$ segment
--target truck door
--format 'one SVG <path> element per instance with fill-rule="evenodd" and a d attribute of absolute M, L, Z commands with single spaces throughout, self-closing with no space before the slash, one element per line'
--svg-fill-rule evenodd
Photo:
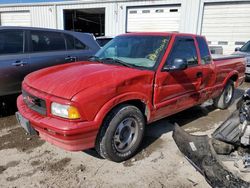
<path fill-rule="evenodd" d="M 174 43 L 166 61 L 164 67 L 169 66 L 173 66 L 176 59 L 181 59 L 187 62 L 188 65 L 186 69 L 182 70 L 166 70 L 162 70 L 156 74 L 154 92 L 154 101 L 155 107 L 157 111 L 156 115 L 156 119 L 164 116 L 169 115 L 192 106 L 197 103 L 199 99 L 199 95 L 202 73 L 202 68 L 201 68 L 195 43 L 195 39 L 192 37 L 176 36 Z"/>
<path fill-rule="evenodd" d="M 199 37 L 201 36 L 197 37 L 196 38 L 199 49 L 201 61 L 202 71 L 202 80 L 200 88 L 201 89 L 200 98 L 201 102 L 202 102 L 208 99 L 212 93 L 212 89 L 215 83 L 216 79 L 215 66 L 212 61 L 211 55 L 206 41 L 204 37 Z"/>

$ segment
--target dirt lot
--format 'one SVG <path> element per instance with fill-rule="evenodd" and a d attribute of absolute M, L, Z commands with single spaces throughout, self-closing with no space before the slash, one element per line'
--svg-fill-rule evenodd
<path fill-rule="evenodd" d="M 224 121 L 235 108 L 235 102 L 230 109 L 223 111 L 214 109 L 209 103 L 193 108 L 157 122 L 147 127 L 146 135 L 140 152 L 133 158 L 128 161 L 121 163 L 115 163 L 98 158 L 93 150 L 82 152 L 67 152 L 42 141 L 37 137 L 28 136 L 17 124 L 14 115 L 7 114 L 13 114 L 15 107 L 12 107 L 4 116 L 0 118 L 0 187 L 161 187 L 200 187 L 205 188 L 209 186 L 201 175 L 189 164 L 178 150 L 172 138 L 172 132 L 173 124 L 176 122 L 188 131 L 194 133 L 199 133 L 209 134 L 223 121 Z M 244 90 L 250 86 L 250 83 L 245 83 L 240 89 L 236 91 L 236 101 L 240 96 Z"/>

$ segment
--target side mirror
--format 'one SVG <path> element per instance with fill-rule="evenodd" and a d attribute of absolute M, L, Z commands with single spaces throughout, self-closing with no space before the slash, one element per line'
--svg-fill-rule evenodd
<path fill-rule="evenodd" d="M 182 70 L 186 69 L 188 67 L 188 63 L 186 59 L 175 58 L 172 63 L 172 65 L 168 65 L 164 66 L 163 70 L 167 71 Z"/>
<path fill-rule="evenodd" d="M 240 51 L 240 47 L 236 47 L 235 50 L 235 52 Z"/>

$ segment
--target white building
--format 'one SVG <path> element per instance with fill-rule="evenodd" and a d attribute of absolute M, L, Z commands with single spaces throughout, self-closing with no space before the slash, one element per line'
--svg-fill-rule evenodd
<path fill-rule="evenodd" d="M 2 26 L 9 25 L 30 26 L 73 30 L 85 32 L 91 32 L 97 35 L 104 35 L 111 36 L 127 32 L 142 31 L 174 31 L 199 34 L 205 35 L 210 45 L 222 46 L 225 54 L 233 52 L 235 47 L 240 46 L 250 39 L 250 1 L 242 0 L 174 0 L 90 0 L 73 1 L 50 3 L 14 4 L 10 4 L 0 5 L 0 23 Z"/>

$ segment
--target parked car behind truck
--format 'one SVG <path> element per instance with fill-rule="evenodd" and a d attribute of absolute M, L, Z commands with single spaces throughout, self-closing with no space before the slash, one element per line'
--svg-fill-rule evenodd
<path fill-rule="evenodd" d="M 235 54 L 241 55 L 245 57 L 246 57 L 247 61 L 246 66 L 246 72 L 245 70 L 246 78 L 249 79 L 250 77 L 250 41 L 249 41 L 246 43 L 240 48 L 239 47 L 235 49 L 234 55 Z"/>
<path fill-rule="evenodd" d="M 39 69 L 60 64 L 68 63 L 78 61 L 86 60 L 90 56 L 95 54 L 100 48 L 96 42 L 92 34 L 48 29 L 37 28 L 21 27 L 0 27 L 0 96 L 18 93 L 21 92 L 21 83 L 24 77 L 29 73 Z"/>
<path fill-rule="evenodd" d="M 96 56 L 87 61 L 53 67 L 35 72 L 27 76 L 22 83 L 23 94 L 18 97 L 17 103 L 18 109 L 17 118 L 23 127 L 30 133 L 39 133 L 40 137 L 53 144 L 66 150 L 79 151 L 94 147 L 102 157 L 118 162 L 128 159 L 136 153 L 144 136 L 145 125 L 204 102 L 209 99 L 213 99 L 216 107 L 224 109 L 229 106 L 233 98 L 234 89 L 244 81 L 245 59 L 240 57 L 234 56 L 212 59 L 206 41 L 204 37 L 196 35 L 169 33 L 130 33 L 116 37 L 99 51 Z"/>

